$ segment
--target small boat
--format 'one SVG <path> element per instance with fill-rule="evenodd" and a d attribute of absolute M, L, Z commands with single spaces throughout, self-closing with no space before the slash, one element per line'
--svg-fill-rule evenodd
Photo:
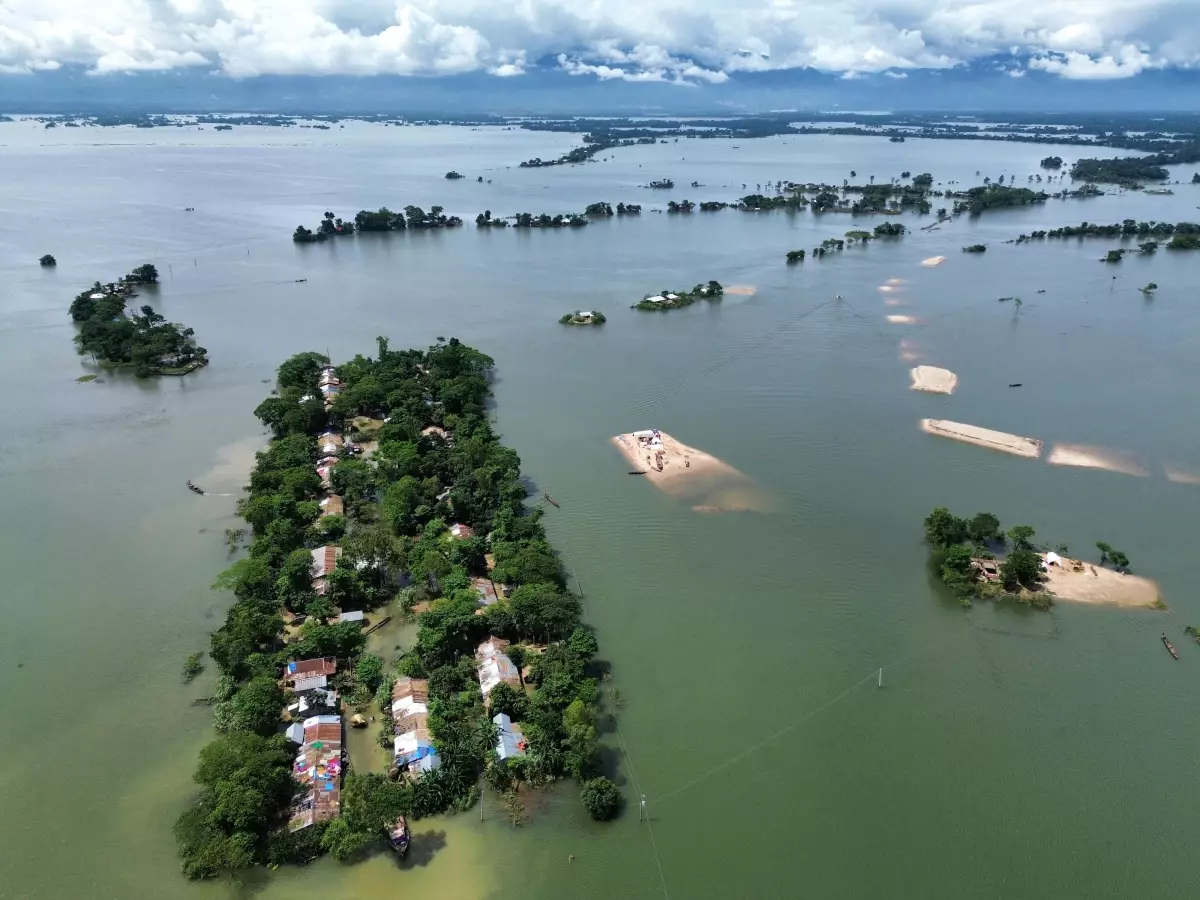
<path fill-rule="evenodd" d="M 194 484 L 189 480 L 186 482 L 189 490 L 199 495 L 203 495 L 205 493 L 203 489 Z"/>
<path fill-rule="evenodd" d="M 396 853 L 403 857 L 407 854 L 410 842 L 410 834 L 405 817 L 400 816 L 388 831 L 389 841 L 392 848 Z"/>
<path fill-rule="evenodd" d="M 1176 649 L 1166 636 L 1165 632 L 1163 632 L 1161 638 L 1162 641 L 1167 650 L 1175 660 L 1179 660 L 1180 659 L 1178 651 Z"/>
<path fill-rule="evenodd" d="M 1008 387 L 1011 388 L 1015 388 L 1022 387 L 1024 383 L 1009 383 Z"/>
<path fill-rule="evenodd" d="M 294 283 L 303 283 L 307 281 L 307 278 L 299 278 L 301 279 L 296 279 L 295 278 Z"/>
<path fill-rule="evenodd" d="M 647 473 L 643 470 L 631 470 L 627 472 L 630 475 L 643 475 Z"/>
<path fill-rule="evenodd" d="M 544 499 L 555 507 L 559 507 L 560 505 L 557 501 L 546 492 L 544 490 Z"/>

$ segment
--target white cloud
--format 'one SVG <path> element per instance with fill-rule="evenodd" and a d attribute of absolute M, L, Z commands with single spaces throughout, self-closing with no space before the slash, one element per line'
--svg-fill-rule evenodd
<path fill-rule="evenodd" d="M 906 70 L 946 68 L 1010 52 L 1031 67 L 1066 78 L 1123 78 L 1154 67 L 1200 65 L 1200 22 L 1196 0 L 881 0 L 526 0 L 506 4 L 487 0 L 88 0 L 0 0 L 0 73 L 19 73 L 79 64 L 96 73 L 197 67 L 239 77 L 270 73 L 433 75 L 480 71 L 503 77 L 519 76 L 541 60 L 555 60 L 568 73 L 598 78 L 683 84 L 720 83 L 731 73 L 802 67 L 837 73 L 902 75 Z"/>

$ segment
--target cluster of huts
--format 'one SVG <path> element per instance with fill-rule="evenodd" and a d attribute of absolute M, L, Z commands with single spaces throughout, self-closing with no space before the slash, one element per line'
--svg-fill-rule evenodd
<path fill-rule="evenodd" d="M 396 680 L 392 693 L 392 715 L 395 729 L 393 775 L 406 774 L 413 777 L 438 768 L 441 762 L 428 727 L 428 679 L 404 677 Z M 521 674 L 504 650 L 510 642 L 496 637 L 490 637 L 476 649 L 476 669 L 482 695 L 486 703 L 491 691 L 502 682 L 519 691 L 523 691 Z M 519 727 L 505 713 L 498 713 L 491 719 L 499 730 L 495 750 L 502 760 L 524 755 L 527 746 L 525 738 Z"/>
<path fill-rule="evenodd" d="M 341 779 L 345 764 L 343 745 L 343 723 L 338 695 L 328 687 L 328 678 L 337 672 L 337 661 L 331 657 L 289 662 L 283 680 L 286 688 L 297 697 L 288 710 L 292 723 L 286 731 L 288 738 L 299 747 L 293 765 L 293 778 L 301 787 L 292 805 L 288 829 L 294 832 L 336 816 L 340 810 Z"/>

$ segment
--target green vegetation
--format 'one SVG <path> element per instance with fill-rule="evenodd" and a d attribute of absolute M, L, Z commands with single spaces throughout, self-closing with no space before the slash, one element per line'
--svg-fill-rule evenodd
<path fill-rule="evenodd" d="M 1122 248 L 1123 249 L 1115 249 L 1107 251 L 1106 256 L 1101 261 L 1108 263 L 1117 263 L 1121 261 L 1126 250 Z"/>
<path fill-rule="evenodd" d="M 721 201 L 702 201 L 699 205 L 700 210 L 703 212 L 713 212 L 722 210 L 729 207 L 729 203 Z"/>
<path fill-rule="evenodd" d="M 805 259 L 806 252 L 803 249 L 788 251 L 786 255 L 786 259 L 788 263 L 801 262 Z"/>
<path fill-rule="evenodd" d="M 661 180 L 651 181 L 648 186 L 650 189 L 673 189 L 675 185 L 672 179 L 662 179 Z"/>
<path fill-rule="evenodd" d="M 476 803 L 480 778 L 507 795 L 518 782 L 540 783 L 568 774 L 584 780 L 599 774 L 595 727 L 600 697 L 595 638 L 581 623 L 580 599 L 567 591 L 560 563 L 540 524 L 540 511 L 527 512 L 518 456 L 499 442 L 486 417 L 492 359 L 452 339 L 424 350 L 392 351 L 380 337 L 378 359 L 357 356 L 336 369 L 343 387 L 326 414 L 317 386 L 327 358 L 316 352 L 295 355 L 279 367 L 276 393 L 255 410 L 275 438 L 258 459 L 239 511 L 253 530 L 248 555 L 221 575 L 214 587 L 232 591 L 235 601 L 211 643 L 210 655 L 220 670 L 214 715 L 219 737 L 203 751 L 196 777 L 201 794 L 175 826 L 185 874 L 206 878 L 254 865 L 305 862 L 325 853 L 346 862 L 361 857 L 399 815 L 418 818 Z M 285 828 L 293 792 L 291 751 L 280 735 L 287 696 L 277 684 L 287 660 L 329 656 L 339 659 L 338 689 L 348 702 L 363 708 L 373 694 L 388 709 L 393 675 L 375 655 L 362 653 L 366 638 L 358 622 L 328 624 L 336 609 L 373 609 L 391 600 L 401 571 L 422 587 L 406 589 L 405 607 L 419 595 L 432 602 L 419 618 L 415 646 L 400 658 L 396 673 L 429 678 L 429 725 L 442 765 L 416 779 L 394 782 L 382 774 L 350 773 L 344 781 L 341 816 L 292 834 Z M 379 447 L 369 460 L 342 459 L 334 467 L 331 478 L 345 509 L 343 551 L 321 597 L 311 589 L 310 550 L 326 542 L 328 516 L 320 516 L 316 434 L 365 417 L 385 422 L 373 433 Z M 496 735 L 474 674 L 473 651 L 489 634 L 512 641 L 510 658 L 528 667 L 530 691 L 496 689 L 492 698 L 521 723 L 528 745 L 525 755 L 502 763 L 493 754 Z M 488 551 L 495 565 L 489 575 L 509 593 L 482 613 L 470 577 L 488 575 Z M 307 616 L 291 644 L 283 645 L 284 616 Z M 448 521 L 464 523 L 480 536 L 452 538 Z M 424 434 L 429 425 L 444 429 L 451 439 Z"/>
<path fill-rule="evenodd" d="M 490 210 L 485 210 L 485 212 L 477 215 L 475 220 L 477 227 L 508 227 L 509 223 L 506 219 L 500 218 L 493 218 Z"/>
<path fill-rule="evenodd" d="M 723 286 L 715 280 L 711 280 L 706 284 L 696 284 L 691 291 L 682 291 L 674 292 L 665 290 L 658 294 L 647 295 L 643 300 L 630 307 L 639 310 L 662 311 L 681 308 L 689 306 L 700 300 L 717 300 L 724 294 Z"/>
<path fill-rule="evenodd" d="M 1197 643 L 1200 643 L 1200 627 L 1194 626 L 1186 626 L 1184 630 L 1188 635 L 1192 636 Z"/>
<path fill-rule="evenodd" d="M 956 517 L 947 508 L 937 507 L 924 520 L 925 541 L 930 545 L 942 581 L 955 592 L 964 606 L 970 606 L 972 599 L 1000 599 L 1007 597 L 1039 609 L 1048 609 L 1053 603 L 1052 595 L 1039 590 L 1042 576 L 1042 560 L 1033 546 L 1034 529 L 1025 525 L 1014 526 L 1005 534 L 1001 529 L 999 519 L 991 513 L 980 513 L 969 520 Z M 993 549 L 1003 549 L 1007 542 L 1009 546 L 1002 559 L 996 564 Z"/>
<path fill-rule="evenodd" d="M 946 196 L 955 198 L 954 213 L 968 212 L 973 215 L 977 215 L 989 209 L 1012 207 L 1044 202 L 1049 197 L 1046 193 L 1021 187 L 1005 186 L 997 183 L 970 188 L 964 192 L 947 192 Z"/>
<path fill-rule="evenodd" d="M 1200 249 L 1200 234 L 1194 233 L 1185 234 L 1177 233 L 1168 244 L 1167 242 L 1166 249 L 1171 250 L 1193 250 Z"/>
<path fill-rule="evenodd" d="M 1151 294 L 1157 290 L 1158 286 L 1155 282 L 1150 282 L 1143 287 L 1139 289 L 1142 293 L 1147 295 Z"/>
<path fill-rule="evenodd" d="M 807 200 L 802 194 L 790 193 L 792 194 L 767 196 L 760 194 L 753 194 L 742 197 L 736 205 L 739 210 L 756 212 L 777 209 L 784 209 L 794 211 L 802 208 L 808 204 Z"/>
<path fill-rule="evenodd" d="M 667 213 L 690 213 L 695 209 L 696 203 L 686 199 L 682 201 L 668 201 L 667 208 Z"/>
<path fill-rule="evenodd" d="M 1105 542 L 1097 541 L 1096 546 L 1100 553 L 1100 562 L 1102 566 L 1107 562 L 1111 562 L 1114 567 L 1123 572 L 1127 571 L 1130 564 L 1130 560 L 1126 554 L 1114 548 Z"/>
<path fill-rule="evenodd" d="M 1073 179 L 1093 182 L 1118 184 L 1128 187 L 1140 187 L 1140 182 L 1148 180 L 1165 180 L 1170 176 L 1158 156 L 1100 159 L 1091 158 L 1078 160 L 1071 168 L 1070 174 Z"/>
<path fill-rule="evenodd" d="M 963 252 L 970 253 L 981 253 L 986 252 L 987 247 L 983 244 L 974 244 L 962 248 Z"/>
<path fill-rule="evenodd" d="M 1193 174 L 1191 181 L 1192 184 L 1200 184 L 1200 171 Z"/>
<path fill-rule="evenodd" d="M 1041 168 L 1057 170 L 1061 168 L 1063 164 L 1062 158 L 1058 156 L 1049 156 L 1042 159 L 1040 163 Z"/>
<path fill-rule="evenodd" d="M 39 258 L 39 264 L 43 267 L 53 267 L 57 264 L 54 255 L 46 254 Z"/>
<path fill-rule="evenodd" d="M 384 206 L 375 211 L 361 210 L 356 214 L 353 222 L 336 217 L 332 212 L 327 211 L 315 232 L 303 226 L 298 226 L 293 234 L 293 241 L 299 243 L 319 242 L 335 236 L 346 236 L 359 232 L 381 232 L 414 229 L 432 229 L 457 227 L 463 224 L 462 219 L 456 216 L 447 216 L 442 206 L 432 206 L 428 212 L 419 207 L 407 206 L 403 212 L 395 212 Z"/>
<path fill-rule="evenodd" d="M 584 214 L 588 216 L 597 217 L 610 217 L 615 214 L 611 205 L 605 202 L 596 202 L 588 205 L 585 209 Z"/>
<path fill-rule="evenodd" d="M 904 235 L 907 231 L 906 226 L 902 224 L 893 222 L 885 222 L 874 227 L 874 235 L 876 238 L 883 237 L 896 237 Z"/>
<path fill-rule="evenodd" d="M 593 819 L 600 821 L 608 820 L 614 817 L 619 809 L 621 798 L 619 788 L 608 779 L 603 777 L 597 777 L 589 780 L 584 783 L 581 793 L 581 801 Z"/>
<path fill-rule="evenodd" d="M 594 311 L 575 311 L 564 315 L 559 320 L 561 324 L 578 325 L 599 325 L 606 323 L 606 318 L 602 313 Z"/>
<path fill-rule="evenodd" d="M 448 180 L 455 180 L 462 179 L 464 176 L 456 171 L 453 170 L 446 173 L 444 177 Z"/>
<path fill-rule="evenodd" d="M 183 668 L 182 678 L 184 683 L 189 683 L 203 671 L 204 666 L 201 660 L 204 654 L 202 651 L 188 655 Z"/>
<path fill-rule="evenodd" d="M 618 216 L 625 215 L 637 215 L 641 213 L 641 206 L 637 204 L 632 204 L 618 203 L 616 210 Z"/>
<path fill-rule="evenodd" d="M 117 283 L 102 285 L 98 282 L 78 295 L 68 308 L 72 319 L 80 328 L 74 339 L 80 353 L 89 355 L 96 361 L 111 367 L 132 367 L 139 378 L 155 375 L 183 374 L 207 364 L 207 350 L 195 344 L 193 330 L 167 321 L 148 305 L 140 306 L 140 314 L 126 315 L 126 300 L 135 296 L 134 285 L 155 284 L 158 276 L 154 265 L 145 264 Z"/>
<path fill-rule="evenodd" d="M 1151 237 L 1164 238 L 1174 236 L 1200 236 L 1200 223 L 1186 222 L 1174 223 L 1126 219 L 1121 223 L 1102 225 L 1095 223 L 1084 222 L 1077 226 L 1064 226 L 1056 229 L 1036 231 L 1027 234 L 1021 234 L 1014 242 L 1018 244 L 1037 239 L 1055 239 L 1077 237 Z M 1146 247 L 1142 244 L 1142 249 L 1146 252 Z"/>
<path fill-rule="evenodd" d="M 580 227 L 586 226 L 590 223 L 585 216 L 573 213 L 565 215 L 560 214 L 553 216 L 546 214 L 533 215 L 525 212 L 516 214 L 514 223 L 514 227 L 521 228 L 547 228 Z"/>

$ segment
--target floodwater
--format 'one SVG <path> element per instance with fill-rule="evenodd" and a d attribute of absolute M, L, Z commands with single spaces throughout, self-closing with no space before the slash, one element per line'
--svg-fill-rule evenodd
<path fill-rule="evenodd" d="M 55 129 L 22 122 L 0 125 L 0 359 L 9 425 L 0 434 L 4 515 L 0 714 L 8 750 L 0 775 L 1 897 L 370 898 L 393 896 L 576 898 L 1180 897 L 1200 831 L 1195 698 L 1200 651 L 1180 630 L 1200 618 L 1192 558 L 1200 488 L 1174 475 L 1199 471 L 1200 255 L 1162 252 L 1105 266 L 1096 261 L 1119 240 L 1002 244 L 1030 229 L 1125 219 L 1197 220 L 1200 188 L 1176 185 L 1174 196 L 1118 195 L 998 212 L 788 266 L 783 255 L 863 224 L 844 215 L 653 213 L 669 199 L 732 199 L 774 179 L 827 181 L 928 171 L 939 181 L 1031 174 L 1049 152 L 1073 159 L 1078 148 L 827 136 L 676 143 L 616 150 L 590 166 L 517 170 L 519 159 L 556 156 L 578 141 L 566 134 L 348 124 L 330 131 Z M 212 688 L 212 670 L 182 687 L 180 666 L 221 620 L 227 599 L 207 587 L 229 559 L 223 534 L 262 433 L 252 415 L 282 358 L 301 350 L 372 353 L 377 334 L 409 347 L 454 334 L 496 358 L 496 422 L 533 480 L 560 500 L 547 525 L 579 587 L 624 704 L 605 744 L 631 805 L 615 824 L 591 824 L 570 787 L 539 798 L 528 826 L 512 830 L 497 807 L 417 824 L 414 858 L 257 873 L 242 883 L 189 884 L 178 875 L 170 826 L 188 798 L 197 751 L 210 738 L 209 711 L 189 705 Z M 959 605 L 942 592 L 927 567 L 920 520 L 934 506 L 991 511 L 1087 558 L 1094 540 L 1111 542 L 1159 584 L 1169 612 L 1058 605 L 1050 614 Z M 195 376 L 140 382 L 119 373 L 85 385 L 65 307 L 80 289 L 148 260 L 163 274 L 144 301 L 194 329 L 214 362 Z M 633 477 L 608 435 L 657 426 L 741 470 L 772 499 L 772 513 L 705 514 Z M 941 418 L 1137 457 L 1149 478 L 1016 458 L 923 435 L 924 417 Z M 441 205 L 469 222 L 458 232 L 370 235 L 305 247 L 289 241 L 295 225 L 384 205 Z M 562 231 L 475 230 L 473 215 L 577 211 L 594 201 L 643 203 L 643 215 Z M 627 309 L 645 294 L 714 279 L 756 290 L 657 316 Z M 902 358 L 951 369 L 961 379 L 953 397 L 917 394 Z M 602 328 L 562 328 L 557 318 L 573 308 L 605 311 Z M 915 323 L 888 325 L 886 301 L 899 300 Z M 1166 629 L 1184 657 L 1172 662 L 1157 638 Z M 679 185 L 670 193 L 637 187 L 662 176 Z M 652 824 L 638 823 L 637 795 L 645 795 Z"/>

